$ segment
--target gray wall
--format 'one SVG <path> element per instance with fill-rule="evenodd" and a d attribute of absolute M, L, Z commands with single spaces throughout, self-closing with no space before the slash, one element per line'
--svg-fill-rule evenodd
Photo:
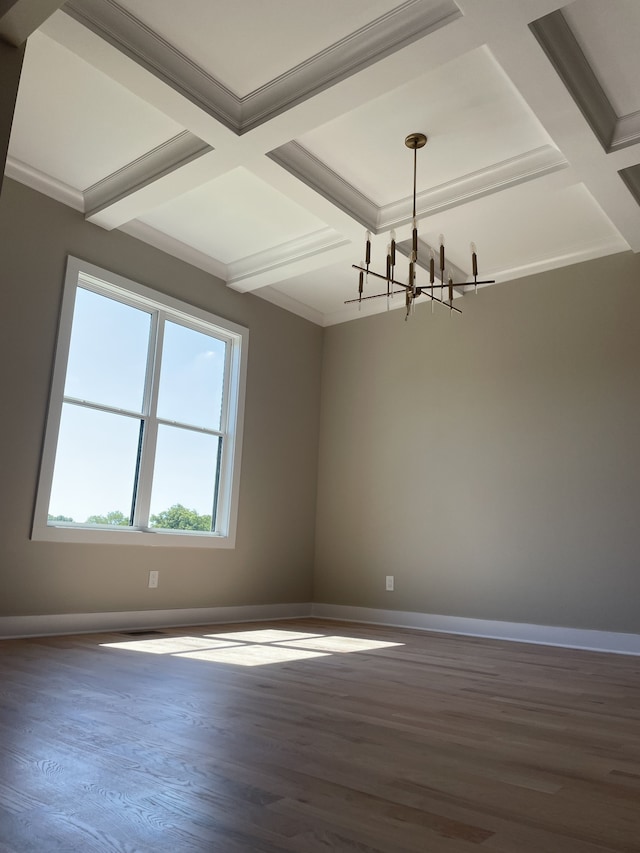
<path fill-rule="evenodd" d="M 0 320 L 0 385 L 3 400 L 0 428 L 0 615 L 16 615 L 200 607 L 310 600 L 313 556 L 322 335 L 321 329 L 256 297 L 235 293 L 211 276 L 127 236 L 85 223 L 82 215 L 6 178 L 0 199 L 0 274 L 2 301 Z M 236 550 L 150 548 L 141 546 L 102 546 L 33 542 L 29 538 L 66 258 L 68 252 L 249 327 L 250 341 L 237 541 Z M 161 570 L 158 590 L 147 590 L 147 573 L 151 568 Z"/>
<path fill-rule="evenodd" d="M 324 354 L 314 600 L 324 602 L 533 623 L 640 632 L 640 256 L 624 254 L 489 288 L 464 298 L 462 318 L 422 308 L 405 324 L 400 310 L 326 329 Z M 395 574 L 396 592 L 384 592 L 386 574 Z"/>

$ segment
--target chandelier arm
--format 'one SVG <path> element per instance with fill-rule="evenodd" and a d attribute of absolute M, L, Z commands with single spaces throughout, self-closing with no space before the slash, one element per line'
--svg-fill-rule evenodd
<path fill-rule="evenodd" d="M 442 305 L 451 311 L 462 314 L 461 310 L 445 301 L 441 300 L 427 292 L 427 288 L 419 289 L 414 297 L 412 297 L 413 300 L 422 295 L 434 302 Z M 380 293 L 360 298 L 356 298 L 344 301 L 344 305 L 349 304 L 357 303 L 362 301 L 386 297 L 390 295 L 385 291 Z M 407 290 L 404 291 L 396 290 L 391 295 L 410 292 Z"/>
<path fill-rule="evenodd" d="M 424 285 L 416 288 L 416 295 L 425 295 L 430 299 L 449 308 L 458 313 L 462 313 L 462 311 L 453 306 L 450 306 L 448 302 L 438 298 L 431 291 L 434 289 L 429 285 Z M 403 288 L 405 292 L 413 290 L 412 286 L 392 279 L 389 283 Z M 373 276 L 382 280 L 387 281 L 387 277 L 369 270 L 368 275 Z M 387 296 L 386 292 L 368 297 L 361 297 L 364 299 L 376 298 L 380 296 Z M 364 272 L 367 272 L 366 268 L 353 264 L 353 268 L 357 269 Z M 359 298 L 352 300 L 347 300 L 344 304 L 361 301 Z M 394 293 L 401 293 L 404 291 L 394 291 Z"/>
<path fill-rule="evenodd" d="M 368 296 L 364 296 L 360 298 L 356 298 L 344 301 L 344 304 L 350 304 L 368 300 L 391 296 L 406 292 L 401 290 L 397 290 L 387 293 L 386 291 L 384 292 Z"/>

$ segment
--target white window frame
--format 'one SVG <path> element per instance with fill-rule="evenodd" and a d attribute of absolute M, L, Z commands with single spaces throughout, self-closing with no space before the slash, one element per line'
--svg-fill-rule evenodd
<path fill-rule="evenodd" d="M 77 258 L 68 256 L 52 382 L 31 537 L 35 540 L 98 544 L 143 545 L 183 547 L 234 548 L 238 507 L 248 343 L 248 329 Z M 95 525 L 89 526 L 47 521 L 63 403 L 76 294 L 79 286 L 140 309 L 164 314 L 165 318 L 224 339 L 228 346 L 226 386 L 227 394 L 223 394 L 221 426 L 222 446 L 219 474 L 216 532 L 176 531 L 160 528 Z M 148 485 L 152 472 L 149 465 L 141 467 L 140 478 Z M 159 419 L 154 416 L 152 428 L 146 431 L 154 443 Z M 154 383 L 157 387 L 158 377 L 151 352 L 147 369 L 155 370 Z"/>

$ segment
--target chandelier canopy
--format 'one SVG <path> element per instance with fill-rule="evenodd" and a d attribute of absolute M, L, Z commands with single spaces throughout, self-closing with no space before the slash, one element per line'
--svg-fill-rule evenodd
<path fill-rule="evenodd" d="M 389 301 L 395 294 L 404 293 L 406 309 L 405 321 L 413 311 L 416 298 L 422 295 L 431 300 L 432 312 L 435 305 L 439 304 L 449 309 L 450 313 L 462 313 L 453 303 L 454 287 L 474 283 L 476 292 L 478 284 L 493 284 L 494 280 L 478 281 L 478 266 L 476 246 L 471 242 L 471 261 L 473 281 L 454 283 L 451 270 L 446 271 L 444 237 L 440 235 L 438 267 L 438 276 L 436 276 L 436 252 L 430 247 L 429 252 L 429 280 L 424 284 L 417 284 L 418 250 L 418 221 L 416 215 L 416 197 L 417 151 L 426 145 L 427 137 L 424 133 L 414 132 L 405 137 L 405 146 L 413 151 L 413 185 L 412 246 L 409 256 L 408 277 L 406 283 L 396 280 L 396 235 L 393 229 L 390 233 L 390 241 L 387 247 L 386 266 L 386 274 L 376 273 L 370 268 L 371 260 L 371 232 L 367 229 L 365 239 L 365 259 L 362 265 L 352 264 L 359 272 L 357 298 L 346 300 L 345 304 L 358 303 L 359 307 L 364 300 L 386 297 Z M 369 276 L 386 281 L 386 291 L 367 296 L 363 296 L 365 283 Z"/>

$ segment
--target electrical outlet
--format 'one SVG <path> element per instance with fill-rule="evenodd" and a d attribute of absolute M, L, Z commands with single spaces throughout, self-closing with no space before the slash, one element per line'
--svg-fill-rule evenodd
<path fill-rule="evenodd" d="M 151 570 L 153 571 L 149 571 L 148 588 L 157 588 L 159 580 L 159 571 L 155 570 Z"/>
<path fill-rule="evenodd" d="M 394 591 L 394 576 L 386 576 L 386 585 L 385 587 L 386 591 Z"/>

